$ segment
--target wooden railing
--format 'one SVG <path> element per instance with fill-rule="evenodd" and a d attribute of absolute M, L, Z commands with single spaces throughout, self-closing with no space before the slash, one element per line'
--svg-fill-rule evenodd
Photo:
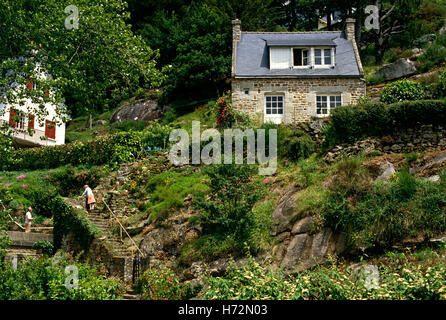
<path fill-rule="evenodd" d="M 103 198 L 102 201 L 110 212 L 113 217 L 118 223 L 120 227 L 121 239 L 122 241 L 122 231 L 124 231 L 126 235 L 137 249 L 141 256 L 141 257 L 145 257 L 145 256 L 136 243 L 133 239 L 128 233 L 124 226 L 121 223 L 117 217 L 107 204 Z"/>

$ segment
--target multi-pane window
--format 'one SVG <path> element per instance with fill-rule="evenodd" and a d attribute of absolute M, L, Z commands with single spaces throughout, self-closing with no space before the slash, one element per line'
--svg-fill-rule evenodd
<path fill-rule="evenodd" d="M 282 115 L 283 113 L 284 102 L 283 101 L 283 96 L 266 96 L 266 114 L 269 115 Z"/>
<path fill-rule="evenodd" d="M 331 54 L 332 50 L 330 49 L 316 49 L 314 50 L 315 60 L 315 65 L 331 65 L 332 63 L 332 56 Z"/>
<path fill-rule="evenodd" d="M 293 65 L 296 66 L 307 66 L 309 63 L 309 51 L 306 49 L 298 49 L 294 48 L 293 51 Z"/>
<path fill-rule="evenodd" d="M 341 97 L 340 95 L 318 95 L 316 98 L 316 112 L 318 116 L 328 116 L 329 114 L 329 110 L 338 106 L 341 106 L 342 102 Z"/>

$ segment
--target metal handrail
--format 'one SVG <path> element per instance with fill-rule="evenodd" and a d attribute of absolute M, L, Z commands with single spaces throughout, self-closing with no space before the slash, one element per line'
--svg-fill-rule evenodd
<path fill-rule="evenodd" d="M 124 231 L 129 238 L 137 249 L 141 255 L 142 257 L 146 257 L 145 256 L 136 243 L 133 239 L 128 233 L 124 226 L 121 223 L 117 217 L 114 213 L 109 207 L 105 201 L 106 200 L 102 199 L 103 202 L 107 208 L 116 220 L 120 226 L 122 232 L 123 229 Z"/>

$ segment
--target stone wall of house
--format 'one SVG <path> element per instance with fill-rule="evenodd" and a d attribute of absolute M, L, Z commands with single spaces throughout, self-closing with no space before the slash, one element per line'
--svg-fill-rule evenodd
<path fill-rule="evenodd" d="M 256 79 L 232 79 L 232 102 L 235 109 L 246 113 L 258 121 L 263 122 L 266 95 L 275 94 L 284 96 L 284 116 L 283 123 L 308 122 L 312 117 L 316 116 L 316 94 L 342 94 L 342 105 L 356 104 L 360 97 L 364 96 L 366 88 L 364 80 L 352 78 L 320 79 L 271 79 L 260 78 Z M 248 90 L 248 94 L 244 93 Z"/>

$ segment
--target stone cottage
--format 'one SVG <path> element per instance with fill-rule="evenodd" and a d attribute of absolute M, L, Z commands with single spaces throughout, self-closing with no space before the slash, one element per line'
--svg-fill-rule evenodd
<path fill-rule="evenodd" d="M 240 20 L 233 20 L 232 93 L 232 101 L 234 109 L 247 113 L 252 117 L 263 122 L 283 123 L 304 122 L 309 121 L 313 118 L 329 116 L 330 110 L 338 106 L 356 104 L 361 96 L 366 95 L 366 87 L 363 70 L 355 38 L 355 19 L 346 19 L 346 31 L 286 32 L 242 32 Z"/>

